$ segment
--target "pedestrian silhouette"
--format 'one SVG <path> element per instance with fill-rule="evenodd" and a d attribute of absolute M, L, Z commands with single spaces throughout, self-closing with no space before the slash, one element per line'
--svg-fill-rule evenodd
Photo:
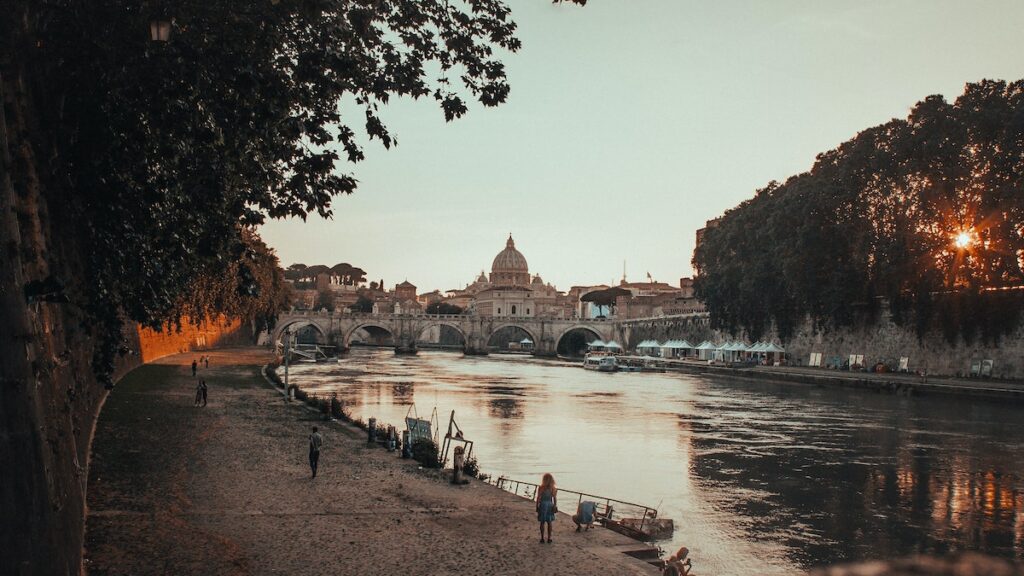
<path fill-rule="evenodd" d="M 320 452 L 323 442 L 323 437 L 318 433 L 318 428 L 314 426 L 309 437 L 309 462 L 312 473 L 312 478 L 315 478 L 318 470 L 318 465 Z"/>
<path fill-rule="evenodd" d="M 197 373 L 197 366 L 198 366 L 197 362 L 194 358 L 191 365 L 192 372 L 192 376 L 195 377 Z"/>

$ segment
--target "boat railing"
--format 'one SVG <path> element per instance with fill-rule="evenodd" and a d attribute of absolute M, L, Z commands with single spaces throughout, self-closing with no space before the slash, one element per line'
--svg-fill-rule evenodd
<path fill-rule="evenodd" d="M 585 499 L 605 504 L 603 513 L 598 515 L 605 519 L 612 520 L 611 515 L 612 511 L 620 514 L 624 511 L 629 512 L 634 511 L 641 519 L 638 530 L 642 532 L 646 522 L 657 517 L 657 510 L 653 507 L 606 497 L 562 488 L 556 489 L 560 498 L 566 493 L 576 497 L 578 506 Z M 487 482 L 515 495 L 531 501 L 535 500 L 539 484 L 508 478 L 504 476 L 500 476 Z"/>

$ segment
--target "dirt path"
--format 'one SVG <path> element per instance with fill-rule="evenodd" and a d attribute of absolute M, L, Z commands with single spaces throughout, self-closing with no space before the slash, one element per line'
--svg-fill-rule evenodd
<path fill-rule="evenodd" d="M 295 404 L 289 404 L 259 376 L 259 367 L 268 360 L 265 351 L 246 349 L 213 352 L 209 369 L 200 368 L 199 377 L 207 378 L 211 399 L 206 409 L 193 407 L 194 384 L 189 365 L 198 354 L 172 356 L 133 371 L 119 383 L 100 416 L 94 443 L 88 498 L 86 565 L 92 575 L 195 574 L 395 575 L 464 574 L 471 575 L 652 574 L 657 572 L 614 549 L 633 542 L 603 528 L 576 534 L 567 516 L 559 514 L 553 544 L 539 544 L 533 505 L 480 482 L 456 488 L 383 450 L 367 447 L 359 430 L 320 422 L 316 415 Z M 310 480 L 306 452 L 309 426 L 319 425 L 326 441 L 318 478 Z"/>

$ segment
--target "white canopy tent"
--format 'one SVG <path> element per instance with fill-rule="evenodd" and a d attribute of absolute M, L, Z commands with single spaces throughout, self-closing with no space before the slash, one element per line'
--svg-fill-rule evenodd
<path fill-rule="evenodd" d="M 718 347 L 710 342 L 705 340 L 705 341 L 693 348 L 696 352 L 698 357 L 703 360 L 712 359 L 714 352 Z"/>
<path fill-rule="evenodd" d="M 660 356 L 662 345 L 655 340 L 644 340 L 637 345 L 635 349 L 638 354 L 653 356 Z"/>
<path fill-rule="evenodd" d="M 661 345 L 661 356 L 668 358 L 675 358 L 687 356 L 687 350 L 693 349 L 693 346 L 684 340 L 670 340 Z"/>

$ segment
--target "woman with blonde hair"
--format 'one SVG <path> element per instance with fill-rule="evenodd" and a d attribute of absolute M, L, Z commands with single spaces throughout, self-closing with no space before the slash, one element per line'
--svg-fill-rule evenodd
<path fill-rule="evenodd" d="M 544 530 L 545 523 L 547 526 L 547 543 L 551 543 L 552 522 L 554 521 L 557 510 L 557 490 L 553 476 L 549 473 L 544 473 L 541 484 L 537 489 L 536 504 L 537 513 L 540 524 L 541 543 L 545 543 Z"/>

